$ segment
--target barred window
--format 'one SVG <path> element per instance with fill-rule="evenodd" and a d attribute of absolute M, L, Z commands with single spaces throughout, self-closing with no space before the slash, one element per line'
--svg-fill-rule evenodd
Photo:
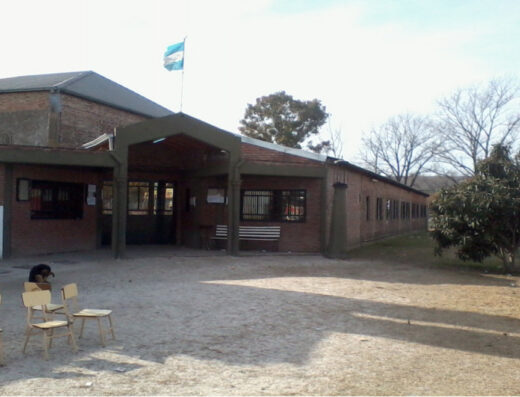
<path fill-rule="evenodd" d="M 31 219 L 81 219 L 83 216 L 84 186 L 85 185 L 77 183 L 68 183 L 44 181 L 32 181 L 30 194 L 31 204 Z"/>
<path fill-rule="evenodd" d="M 295 222 L 301 222 L 305 221 L 306 204 L 306 190 L 243 190 L 241 204 L 241 220 L 266 221 Z"/>

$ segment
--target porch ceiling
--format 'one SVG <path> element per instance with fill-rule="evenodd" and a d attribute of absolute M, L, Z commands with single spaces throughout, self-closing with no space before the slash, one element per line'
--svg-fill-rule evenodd
<path fill-rule="evenodd" d="M 156 171 L 177 169 L 178 170 L 193 170 L 206 168 L 211 164 L 212 166 L 218 163 L 227 162 L 228 158 L 227 153 L 218 148 L 183 134 L 178 134 L 157 142 L 149 141 L 132 145 L 129 148 L 129 163 L 128 165 L 130 170 L 141 170 Z"/>

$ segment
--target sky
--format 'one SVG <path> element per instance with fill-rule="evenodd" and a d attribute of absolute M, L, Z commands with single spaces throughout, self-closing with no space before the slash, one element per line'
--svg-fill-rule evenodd
<path fill-rule="evenodd" d="M 461 87 L 485 82 L 496 77 L 520 78 L 520 0 L 142 0 L 1 0 L 0 51 L 0 78 L 25 75 L 92 70 L 174 111 L 181 110 L 181 91 L 183 112 L 236 134 L 247 105 L 257 98 L 283 90 L 299 100 L 319 99 L 330 115 L 330 124 L 321 129 L 325 139 L 331 130 L 341 130 L 344 159 L 356 162 L 361 146 L 361 136 L 397 114 L 410 112 L 424 114 L 434 111 L 437 100 Z M 186 38 L 184 72 L 163 69 L 163 55 L 167 47 Z"/>

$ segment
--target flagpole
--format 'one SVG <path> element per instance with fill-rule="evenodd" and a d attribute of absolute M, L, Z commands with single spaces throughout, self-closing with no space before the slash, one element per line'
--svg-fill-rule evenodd
<path fill-rule="evenodd" d="M 180 113 L 182 113 L 183 103 L 183 96 L 184 78 L 184 69 L 185 55 L 186 53 L 185 48 L 185 43 L 187 36 L 186 36 L 183 41 L 184 45 L 183 46 L 184 50 L 183 51 L 183 63 L 181 81 L 181 89 L 180 108 Z"/>

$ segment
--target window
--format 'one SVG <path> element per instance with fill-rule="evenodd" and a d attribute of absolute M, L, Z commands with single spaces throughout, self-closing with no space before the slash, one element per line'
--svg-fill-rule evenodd
<path fill-rule="evenodd" d="M 381 198 L 376 198 L 376 219 L 378 220 L 382 220 L 383 218 L 383 199 Z"/>
<path fill-rule="evenodd" d="M 172 183 L 158 182 L 154 182 L 154 214 L 173 215 L 173 207 L 174 189 Z"/>
<path fill-rule="evenodd" d="M 44 181 L 32 181 L 30 197 L 31 209 L 31 219 L 81 219 L 83 216 L 84 186 L 85 185 L 76 183 L 68 183 Z"/>
<path fill-rule="evenodd" d="M 401 202 L 401 219 L 409 219 L 410 217 L 410 203 L 408 202 Z"/>
<path fill-rule="evenodd" d="M 427 216 L 427 209 L 426 205 L 421 205 L 420 208 L 420 217 L 424 217 L 423 218 Z"/>
<path fill-rule="evenodd" d="M 271 221 L 299 222 L 305 221 L 306 203 L 306 190 L 242 190 L 241 217 L 242 220 Z"/>
<path fill-rule="evenodd" d="M 397 200 L 392 200 L 392 219 L 394 219 L 394 220 L 399 218 L 399 201 Z"/>
<path fill-rule="evenodd" d="M 392 200 L 388 199 L 387 198 L 385 205 L 385 218 L 386 220 L 390 219 L 392 206 Z"/>
<path fill-rule="evenodd" d="M 147 215 L 149 208 L 149 193 L 150 184 L 147 182 L 128 182 L 128 215 Z"/>
<path fill-rule="evenodd" d="M 412 203 L 412 218 L 414 218 L 414 219 L 419 217 L 419 205 L 420 204 Z"/>
<path fill-rule="evenodd" d="M 160 214 L 169 215 L 173 215 L 174 188 L 172 183 L 160 182 L 154 182 L 153 184 L 149 182 L 128 182 L 128 215 L 148 215 L 150 210 L 150 185 L 153 189 L 153 211 L 154 215 Z M 105 180 L 102 190 L 102 213 L 108 215 L 112 214 L 113 204 L 113 183 Z"/>

